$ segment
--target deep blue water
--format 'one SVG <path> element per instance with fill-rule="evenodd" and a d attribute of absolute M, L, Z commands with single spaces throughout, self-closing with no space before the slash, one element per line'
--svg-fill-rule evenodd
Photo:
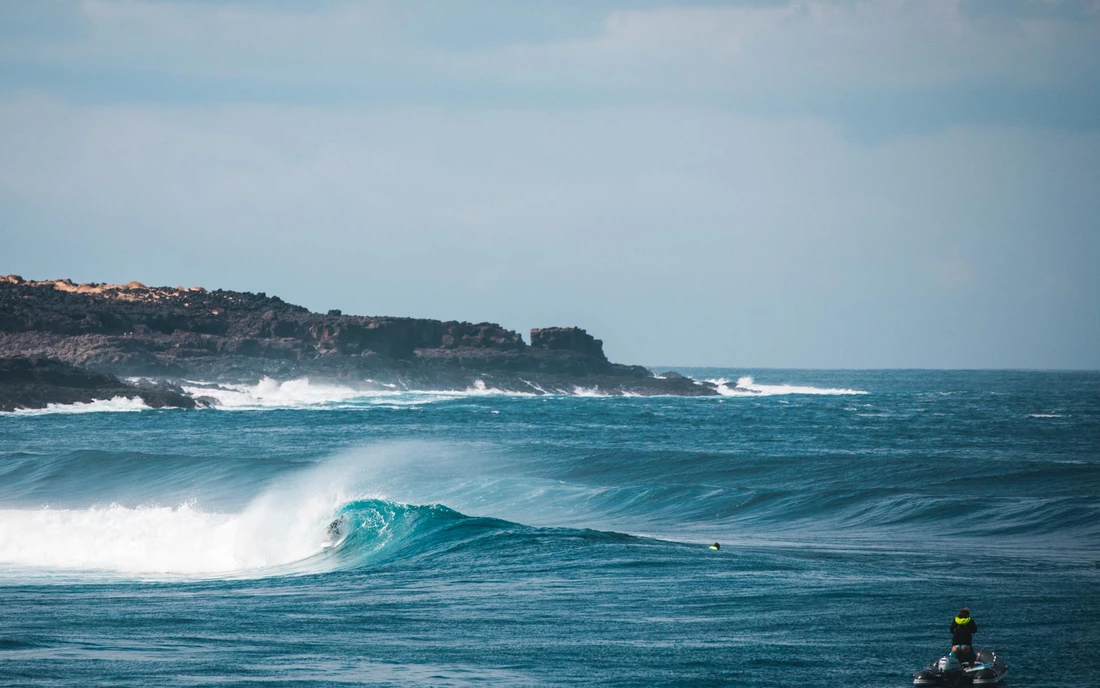
<path fill-rule="evenodd" d="M 715 399 L 503 396 L 490 394 L 397 394 L 365 397 L 302 382 L 226 392 L 223 410 L 0 414 L 0 685 L 600 685 L 907 686 L 913 673 L 948 649 L 948 622 L 966 604 L 979 624 L 978 645 L 995 647 L 1010 664 L 1009 686 L 1100 686 L 1100 373 L 695 370 L 702 377 L 753 375 L 763 394 Z"/>

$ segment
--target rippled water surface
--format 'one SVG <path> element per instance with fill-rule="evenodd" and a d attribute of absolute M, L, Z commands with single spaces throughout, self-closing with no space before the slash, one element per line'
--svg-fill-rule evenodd
<path fill-rule="evenodd" d="M 1098 373 L 696 370 L 696 376 L 731 380 L 721 399 L 645 398 L 505 395 L 479 388 L 461 392 L 364 394 L 302 380 L 218 389 L 219 409 L 153 411 L 124 400 L 0 418 L 0 685 L 416 685 L 911 685 L 911 674 L 948 649 L 947 625 L 960 606 L 969 605 L 980 627 L 977 639 L 1008 659 L 1010 686 L 1100 685 L 1100 421 L 1100 377 Z"/>

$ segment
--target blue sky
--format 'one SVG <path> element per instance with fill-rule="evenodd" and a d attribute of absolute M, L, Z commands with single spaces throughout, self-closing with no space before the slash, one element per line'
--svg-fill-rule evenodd
<path fill-rule="evenodd" d="M 319 310 L 496 321 L 514 329 L 577 323 L 602 338 L 615 360 L 651 364 L 801 367 L 1100 367 L 1100 1 L 918 0 L 707 3 L 611 2 L 186 2 L 87 0 L 82 2 L 0 3 L 0 271 L 38 278 L 178 284 L 265 291 Z"/>

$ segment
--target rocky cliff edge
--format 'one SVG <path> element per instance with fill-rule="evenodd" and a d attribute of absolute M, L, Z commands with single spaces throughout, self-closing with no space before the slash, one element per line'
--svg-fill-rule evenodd
<path fill-rule="evenodd" d="M 464 389 L 478 381 L 499 389 L 527 391 L 569 391 L 577 387 L 610 393 L 714 395 L 715 386 L 676 376 L 660 379 L 643 367 L 610 363 L 604 354 L 602 342 L 578 327 L 552 327 L 532 330 L 529 345 L 520 334 L 496 324 L 411 318 L 344 315 L 338 309 L 319 314 L 267 294 L 187 287 L 148 287 L 136 281 L 125 284 L 77 284 L 65 279 L 32 282 L 12 274 L 0 277 L 0 357 L 49 358 L 105 374 L 234 382 L 255 381 L 259 375 L 287 378 L 300 376 L 398 385 L 412 389 Z"/>

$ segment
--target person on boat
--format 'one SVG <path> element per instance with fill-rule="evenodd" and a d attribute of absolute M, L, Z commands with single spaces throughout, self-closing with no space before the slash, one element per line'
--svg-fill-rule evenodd
<path fill-rule="evenodd" d="M 961 663 L 972 663 L 976 658 L 972 645 L 973 634 L 977 632 L 977 623 L 971 618 L 969 609 L 965 607 L 960 610 L 958 616 L 951 622 L 950 629 L 952 636 L 952 650 L 951 655 L 956 657 Z"/>

